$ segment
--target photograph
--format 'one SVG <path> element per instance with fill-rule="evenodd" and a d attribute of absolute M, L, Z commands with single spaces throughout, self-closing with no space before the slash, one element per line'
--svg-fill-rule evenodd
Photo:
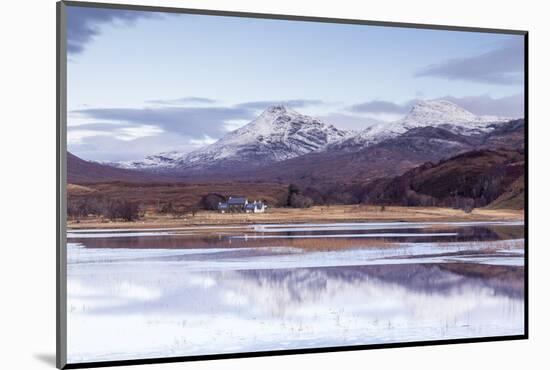
<path fill-rule="evenodd" d="M 526 124 L 527 32 L 476 29 L 262 15 L 69 3 L 60 12 L 62 44 L 61 114 L 63 187 L 60 247 L 63 310 L 65 363 L 70 365 L 125 361 L 299 352 L 527 338 L 526 212 L 527 146 Z"/>

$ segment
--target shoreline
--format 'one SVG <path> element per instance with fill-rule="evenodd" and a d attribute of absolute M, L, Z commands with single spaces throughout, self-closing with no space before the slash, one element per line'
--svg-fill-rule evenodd
<path fill-rule="evenodd" d="M 79 220 L 67 220 L 67 230 L 90 229 L 144 229 L 207 226 L 241 226 L 255 224 L 269 224 L 286 223 L 290 224 L 309 223 L 370 222 L 439 222 L 482 221 L 524 221 L 524 210 L 513 210 L 475 209 L 469 213 L 457 209 L 433 207 L 412 207 L 390 206 L 381 211 L 381 207 L 377 206 L 352 205 L 348 206 L 340 205 L 336 206 L 315 206 L 307 209 L 277 208 L 269 209 L 266 213 L 254 214 L 239 213 L 229 214 L 222 214 L 215 211 L 200 211 L 194 216 L 175 218 L 169 215 L 147 214 L 142 219 L 135 221 L 112 221 L 99 218 L 90 218 Z"/>

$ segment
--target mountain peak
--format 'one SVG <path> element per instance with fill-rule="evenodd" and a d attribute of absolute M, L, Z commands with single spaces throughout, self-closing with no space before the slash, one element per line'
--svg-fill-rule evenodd
<path fill-rule="evenodd" d="M 288 159 L 312 152 L 321 150 L 328 145 L 345 137 L 349 133 L 338 129 L 315 118 L 301 114 L 281 104 L 269 106 L 260 116 L 249 123 L 227 134 L 215 143 L 197 150 L 187 155 L 184 162 L 189 165 L 199 164 L 208 165 L 225 160 L 230 160 L 234 162 L 247 162 L 256 165 L 261 163 L 274 162 Z"/>
<path fill-rule="evenodd" d="M 276 105 L 272 105 L 265 109 L 265 111 L 260 115 L 263 116 L 275 117 L 287 115 L 296 116 L 301 114 L 288 107 L 282 104 L 274 104 Z"/>
<path fill-rule="evenodd" d="M 456 104 L 447 100 L 421 100 L 412 107 L 408 114 L 421 111 L 435 111 L 443 113 L 454 114 L 460 113 L 471 118 L 477 117 L 472 113 L 463 108 Z"/>
<path fill-rule="evenodd" d="M 445 100 L 429 100 L 425 101 L 420 101 L 415 104 L 408 113 L 401 121 L 401 123 L 407 126 L 411 125 L 415 127 L 418 126 L 425 126 L 430 125 L 435 126 L 443 124 L 460 125 L 485 122 L 490 120 L 489 117 L 481 117 L 474 114 L 452 102 Z"/>
<path fill-rule="evenodd" d="M 421 100 L 417 101 L 414 105 L 412 109 L 429 108 L 436 109 L 455 108 L 464 109 L 462 108 L 456 104 L 447 100 L 441 99 L 437 99 L 435 100 Z"/>
<path fill-rule="evenodd" d="M 454 103 L 446 100 L 427 100 L 416 102 L 405 117 L 397 121 L 391 122 L 383 122 L 368 127 L 355 136 L 335 145 L 336 148 L 349 147 L 363 147 L 403 134 L 409 130 L 417 128 L 445 126 L 449 130 L 454 133 L 475 133 L 486 132 L 492 129 L 492 124 L 506 121 L 506 119 L 490 116 L 478 116 Z"/>
<path fill-rule="evenodd" d="M 266 110 L 266 112 L 273 113 L 285 113 L 289 110 L 284 105 L 280 104 L 270 105 Z"/>

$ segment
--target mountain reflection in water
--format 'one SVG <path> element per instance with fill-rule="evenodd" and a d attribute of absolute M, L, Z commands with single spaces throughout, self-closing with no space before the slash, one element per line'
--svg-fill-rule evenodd
<path fill-rule="evenodd" d="M 317 249 L 312 249 L 304 239 L 237 239 L 229 241 L 231 235 L 242 235 L 242 231 L 215 232 L 198 235 L 148 235 L 111 237 L 111 234 L 75 233 L 69 237 L 67 285 L 68 291 L 68 353 L 70 362 L 80 362 L 307 348 L 514 335 L 524 333 L 524 294 L 523 233 L 521 225 L 475 225 L 464 227 L 438 226 L 435 231 L 448 230 L 458 235 L 441 243 L 421 235 L 394 246 L 381 239 L 370 242 L 357 238 L 332 240 L 323 238 L 323 230 L 312 231 L 319 236 Z M 412 232 L 420 234 L 434 231 L 405 225 L 391 226 L 391 232 Z M 285 235 L 286 231 L 272 227 L 262 231 L 255 230 L 251 235 Z M 361 226 L 350 226 L 354 233 L 380 232 L 384 227 L 373 230 L 356 230 Z M 328 233 L 350 232 L 336 225 Z M 152 244 L 163 248 L 149 248 Z"/>

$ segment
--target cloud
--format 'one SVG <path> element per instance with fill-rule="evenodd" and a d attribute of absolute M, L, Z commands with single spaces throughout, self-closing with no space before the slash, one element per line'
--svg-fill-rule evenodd
<path fill-rule="evenodd" d="M 141 18 L 151 18 L 160 17 L 159 13 L 130 10 L 104 9 L 73 6 L 67 7 L 67 50 L 69 54 L 78 54 L 83 52 L 86 45 L 101 33 L 101 26 L 107 24 L 118 24 L 131 25 L 137 20 Z"/>
<path fill-rule="evenodd" d="M 159 106 L 139 108 L 87 108 L 70 111 L 70 116 L 74 122 L 82 122 L 77 125 L 72 125 L 74 133 L 77 130 L 89 132 L 94 131 L 101 132 L 116 131 L 127 136 L 131 134 L 123 131 L 135 126 L 154 127 L 163 132 L 175 134 L 191 138 L 197 142 L 206 139 L 210 140 L 219 138 L 228 132 L 242 126 L 258 116 L 257 110 L 262 109 L 274 104 L 283 104 L 296 108 L 323 103 L 319 100 L 254 101 L 241 103 L 234 106 L 201 106 L 196 104 L 201 103 L 213 104 L 216 100 L 202 97 L 185 97 L 171 100 L 152 100 L 148 102 L 158 102 Z M 172 106 L 178 103 L 195 103 L 195 106 Z M 87 119 L 97 123 L 86 123 Z M 158 134 L 150 130 L 151 135 Z"/>
<path fill-rule="evenodd" d="M 203 138 L 199 139 L 191 139 L 189 140 L 189 144 L 201 147 L 206 145 L 213 144 L 217 140 L 213 138 L 206 135 Z"/>
<path fill-rule="evenodd" d="M 109 135 L 99 135 L 89 136 L 78 142 L 69 143 L 69 150 L 74 154 L 82 158 L 89 160 L 112 161 L 140 160 L 152 154 L 174 150 L 185 152 L 189 152 L 201 146 L 190 142 L 188 138 L 168 133 L 162 133 L 158 135 L 143 137 L 130 141 L 122 141 Z"/>
<path fill-rule="evenodd" d="M 164 131 L 194 138 L 201 138 L 205 136 L 216 138 L 220 137 L 227 132 L 227 122 L 234 120 L 252 119 L 256 116 L 253 112 L 247 109 L 235 107 L 159 107 L 155 108 L 94 108 L 71 111 L 71 115 L 75 115 L 81 118 L 88 118 L 97 121 L 106 121 L 117 122 L 125 124 L 155 126 Z M 104 128 L 95 127 L 100 130 Z M 78 126 L 82 128 L 82 124 Z"/>
<path fill-rule="evenodd" d="M 91 137 L 108 136 L 121 141 L 130 141 L 145 137 L 160 135 L 164 131 L 157 126 L 147 125 L 114 125 L 110 123 L 93 123 L 74 126 L 68 126 L 67 140 L 69 144 L 79 144 Z"/>
<path fill-rule="evenodd" d="M 233 106 L 210 106 L 217 101 L 213 99 L 192 96 L 168 100 L 159 99 L 148 101 L 157 105 L 140 108 L 85 108 L 69 111 L 69 123 L 68 142 L 71 152 L 79 154 L 84 158 L 102 160 L 119 160 L 138 159 L 150 154 L 172 150 L 187 152 L 212 143 L 227 133 L 244 125 L 258 116 L 258 110 L 274 104 L 284 104 L 296 108 L 323 103 L 319 100 L 251 101 Z M 184 103 L 191 104 L 195 102 L 195 106 L 177 106 Z"/>
<path fill-rule="evenodd" d="M 462 58 L 456 58 L 447 60 L 437 64 L 430 65 L 414 74 L 417 77 L 434 77 L 443 78 L 451 80 L 461 80 L 494 84 L 501 84 L 505 85 L 516 84 L 522 84 L 524 80 L 524 50 L 523 39 L 518 37 L 518 39 L 507 43 L 501 47 L 478 55 Z"/>
<path fill-rule="evenodd" d="M 389 101 L 377 100 L 370 101 L 354 105 L 348 108 L 351 111 L 359 113 L 406 113 L 410 108 L 406 105 L 402 105 L 394 103 Z"/>
<path fill-rule="evenodd" d="M 442 97 L 441 99 L 450 101 L 460 106 L 473 113 L 480 115 L 495 115 L 503 117 L 518 118 L 524 117 L 524 94 L 518 94 L 499 98 L 493 98 L 489 95 L 471 96 L 460 97 L 448 96 Z"/>
<path fill-rule="evenodd" d="M 302 108 L 310 106 L 321 105 L 324 103 L 322 100 L 314 99 L 295 99 L 291 100 L 277 100 L 255 101 L 247 102 L 239 104 L 236 107 L 248 109 L 263 110 L 270 106 L 275 105 L 284 105 L 291 108 Z"/>
<path fill-rule="evenodd" d="M 175 105 L 198 104 L 213 104 L 217 102 L 217 100 L 202 97 L 198 97 L 190 96 L 191 97 L 186 97 L 174 99 L 165 99 L 149 100 L 145 102 L 148 103 L 162 105 Z"/>
<path fill-rule="evenodd" d="M 80 133 L 86 132 L 89 137 L 93 131 L 98 131 L 98 136 L 110 131 L 116 132 L 122 137 L 131 137 L 130 127 L 138 126 L 145 127 L 155 127 L 163 132 L 175 134 L 193 139 L 195 143 L 209 141 L 219 138 L 228 132 L 242 126 L 258 116 L 257 110 L 262 109 L 274 104 L 284 104 L 295 108 L 321 104 L 320 100 L 253 101 L 227 107 L 223 106 L 199 106 L 200 103 L 213 104 L 216 100 L 202 97 L 186 97 L 170 100 L 149 100 L 160 105 L 158 106 L 139 108 L 87 108 L 70 111 L 70 116 L 75 122 L 79 121 L 84 124 L 72 125 L 75 136 L 78 129 Z M 195 106 L 172 106 L 179 103 L 195 103 Z M 159 132 L 150 130 L 150 135 L 155 135 Z M 86 123 L 86 120 L 92 120 L 99 123 Z"/>
<path fill-rule="evenodd" d="M 494 98 L 487 94 L 486 95 L 457 97 L 450 95 L 439 97 L 432 100 L 446 100 L 452 102 L 473 113 L 479 115 L 494 115 L 504 117 L 516 118 L 524 116 L 524 94 L 519 94 L 498 98 Z M 410 111 L 410 110 L 419 100 L 413 99 L 401 104 L 382 100 L 373 100 L 353 105 L 347 108 L 348 111 L 357 113 L 377 115 L 378 116 L 385 114 L 396 115 L 398 114 L 402 116 Z"/>

